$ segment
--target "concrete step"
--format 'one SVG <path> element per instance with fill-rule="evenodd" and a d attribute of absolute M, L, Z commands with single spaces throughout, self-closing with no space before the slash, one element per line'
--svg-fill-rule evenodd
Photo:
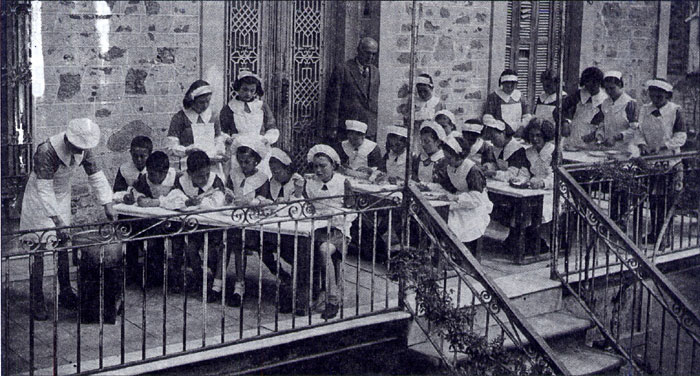
<path fill-rule="evenodd" d="M 614 355 L 586 347 L 584 341 L 586 331 L 594 325 L 591 320 L 578 318 L 565 311 L 557 311 L 540 314 L 530 317 L 528 321 L 535 331 L 543 337 L 554 351 L 557 357 L 564 362 L 568 369 L 576 375 L 603 374 L 617 369 L 623 364 L 622 359 Z M 409 348 L 417 353 L 439 363 L 440 356 L 434 346 L 423 333 L 423 341 L 419 341 L 416 331 L 421 331 L 414 322 L 409 335 Z M 459 361 L 464 358 L 464 354 L 455 354 L 449 351 L 449 343 L 435 336 L 432 341 L 442 350 L 447 359 Z M 501 335 L 501 328 L 496 325 L 489 325 L 488 336 L 489 342 Z M 513 350 L 517 347 L 507 335 L 504 341 L 504 349 Z M 474 332 L 481 334 L 486 333 L 485 328 L 474 327 Z M 530 342 L 521 334 L 523 344 L 526 345 Z"/>
<path fill-rule="evenodd" d="M 572 374 L 577 376 L 592 375 L 617 375 L 620 373 L 619 369 L 625 364 L 624 359 L 613 354 L 581 345 L 577 346 L 571 346 L 554 349 L 555 353 L 559 360 L 563 362 L 566 367 Z"/>

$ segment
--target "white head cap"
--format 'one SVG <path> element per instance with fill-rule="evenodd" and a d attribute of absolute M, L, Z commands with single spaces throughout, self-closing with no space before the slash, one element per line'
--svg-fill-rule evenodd
<path fill-rule="evenodd" d="M 432 129 L 436 134 L 438 138 L 438 140 L 443 141 L 445 140 L 447 136 L 442 126 L 441 126 L 437 123 L 434 121 L 424 121 L 421 126 L 420 130 L 422 131 L 423 129 L 428 128 Z"/>
<path fill-rule="evenodd" d="M 452 123 L 452 124 L 456 126 L 457 124 L 456 118 L 454 114 L 451 111 L 447 110 L 441 110 L 436 113 L 435 114 L 434 119 L 436 120 L 439 115 L 443 115 L 447 117 Z"/>
<path fill-rule="evenodd" d="M 354 120 L 346 120 L 345 122 L 346 130 L 349 130 L 359 132 L 363 134 L 365 134 L 367 130 L 367 124 L 360 121 Z"/>
<path fill-rule="evenodd" d="M 85 150 L 94 148 L 98 145 L 100 138 L 100 127 L 94 122 L 87 118 L 72 119 L 68 124 L 66 135 L 67 138 L 70 143 L 79 148 Z"/>
<path fill-rule="evenodd" d="M 464 132 L 469 132 L 474 133 L 481 134 L 483 129 L 483 124 L 479 124 L 466 122 L 461 126 L 461 131 Z"/>
<path fill-rule="evenodd" d="M 270 154 L 270 159 L 274 158 L 276 159 L 283 164 L 283 165 L 288 166 L 292 164 L 292 160 L 291 159 L 287 153 L 280 149 L 275 147 L 271 149 Z"/>
<path fill-rule="evenodd" d="M 450 136 L 444 141 L 444 144 L 457 154 L 461 154 L 463 150 L 460 145 L 458 141 L 455 138 Z"/>
<path fill-rule="evenodd" d="M 649 88 L 654 87 L 665 91 L 669 93 L 673 93 L 673 87 L 671 84 L 664 80 L 660 79 L 651 79 L 653 80 L 648 80 L 646 83 L 647 88 Z"/>
<path fill-rule="evenodd" d="M 389 134 L 393 134 L 402 137 L 407 138 L 407 128 L 400 126 L 393 125 L 388 127 L 387 128 L 387 135 Z"/>
<path fill-rule="evenodd" d="M 238 80 L 239 80 L 245 77 L 251 77 L 255 78 L 260 82 L 262 82 L 261 78 L 256 74 L 250 71 L 244 70 L 241 71 L 240 70 L 237 79 Z"/>
<path fill-rule="evenodd" d="M 613 71 L 608 71 L 604 73 L 604 78 L 612 77 L 617 79 L 620 80 L 622 79 L 622 74 L 620 71 L 616 71 L 612 70 Z"/>
<path fill-rule="evenodd" d="M 311 163 L 316 155 L 321 154 L 328 156 L 332 161 L 339 165 L 341 163 L 340 158 L 336 151 L 331 147 L 325 144 L 317 144 L 311 148 L 307 154 L 307 161 Z"/>
<path fill-rule="evenodd" d="M 495 119 L 492 115 L 488 114 L 487 114 L 483 116 L 483 120 L 484 126 L 492 128 L 494 128 L 500 131 L 504 131 L 505 129 L 505 123 L 502 121 Z"/>
<path fill-rule="evenodd" d="M 267 155 L 268 151 L 267 147 L 263 141 L 261 136 L 257 135 L 243 135 L 235 138 L 232 147 L 235 154 L 240 147 L 248 147 L 259 155 L 261 159 Z"/>

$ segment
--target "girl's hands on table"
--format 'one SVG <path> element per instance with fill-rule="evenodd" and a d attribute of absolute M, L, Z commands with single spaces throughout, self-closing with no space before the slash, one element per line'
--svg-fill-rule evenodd
<path fill-rule="evenodd" d="M 487 178 L 495 178 L 497 173 L 496 171 L 492 170 L 486 170 L 485 169 L 484 174 Z"/>
<path fill-rule="evenodd" d="M 156 207 L 160 206 L 160 201 L 157 199 L 150 198 L 144 197 L 139 197 L 137 201 L 138 206 L 143 207 Z"/>
<path fill-rule="evenodd" d="M 132 205 L 135 203 L 135 199 L 133 194 L 134 193 L 130 192 L 129 193 L 123 196 L 123 203 L 127 205 Z"/>
<path fill-rule="evenodd" d="M 542 189 L 545 187 L 545 183 L 543 179 L 539 178 L 531 178 L 529 182 L 529 187 L 533 189 Z"/>
<path fill-rule="evenodd" d="M 199 197 L 193 197 L 191 198 L 190 198 L 185 201 L 185 205 L 189 207 L 190 206 L 196 206 L 200 204 L 201 202 L 201 198 Z"/>
<path fill-rule="evenodd" d="M 508 163 L 505 161 L 500 159 L 496 161 L 496 163 L 498 170 L 504 171 L 508 170 Z"/>

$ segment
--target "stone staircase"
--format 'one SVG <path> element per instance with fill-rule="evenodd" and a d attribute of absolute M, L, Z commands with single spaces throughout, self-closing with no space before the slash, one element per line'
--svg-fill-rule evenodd
<path fill-rule="evenodd" d="M 493 281 L 505 292 L 515 307 L 523 314 L 534 329 L 548 344 L 552 348 L 559 359 L 573 375 L 587 375 L 618 374 L 624 363 L 623 359 L 611 353 L 592 348 L 587 344 L 586 335 L 589 330 L 595 330 L 594 324 L 589 318 L 576 315 L 565 309 L 563 302 L 563 291 L 560 283 L 549 278 L 549 270 L 545 268 L 498 278 Z M 439 363 L 440 357 L 436 349 L 415 321 L 409 330 L 408 345 L 413 352 L 435 363 Z M 474 323 L 482 323 L 481 327 L 475 324 L 474 332 L 483 333 L 486 314 L 484 308 L 478 308 Z M 449 351 L 449 344 L 435 336 L 432 341 L 443 348 L 443 353 L 449 359 L 454 359 L 455 354 Z M 488 334 L 489 341 L 498 337 L 501 333 L 501 328 L 490 319 Z M 468 304 L 471 300 L 470 293 L 462 286 L 462 295 L 459 300 Z M 503 344 L 506 349 L 516 349 L 514 344 L 507 336 Z M 456 358 L 459 363 L 464 357 L 457 353 Z M 498 315 L 506 318 L 502 312 Z M 526 344 L 527 339 L 521 336 Z"/>

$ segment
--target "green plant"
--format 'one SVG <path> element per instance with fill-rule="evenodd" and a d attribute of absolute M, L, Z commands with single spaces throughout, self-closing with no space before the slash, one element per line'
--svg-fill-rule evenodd
<path fill-rule="evenodd" d="M 422 249 L 412 248 L 401 251 L 391 258 L 392 280 L 402 280 L 406 289 L 415 292 L 415 296 L 417 313 L 430 323 L 433 329 L 431 334 L 436 333 L 449 343 L 450 350 L 464 355 L 462 360 L 456 364 L 448 364 L 455 373 L 462 375 L 500 375 L 504 374 L 527 375 L 548 375 L 552 373 L 544 362 L 528 362 L 525 355 L 519 352 L 506 350 L 503 345 L 504 337 L 500 336 L 490 341 L 484 336 L 480 335 L 469 329 L 475 324 L 476 308 L 472 306 L 457 307 L 450 295 L 455 291 L 442 289 L 441 285 L 444 269 L 435 266 L 434 252 L 438 250 L 426 246 Z"/>

